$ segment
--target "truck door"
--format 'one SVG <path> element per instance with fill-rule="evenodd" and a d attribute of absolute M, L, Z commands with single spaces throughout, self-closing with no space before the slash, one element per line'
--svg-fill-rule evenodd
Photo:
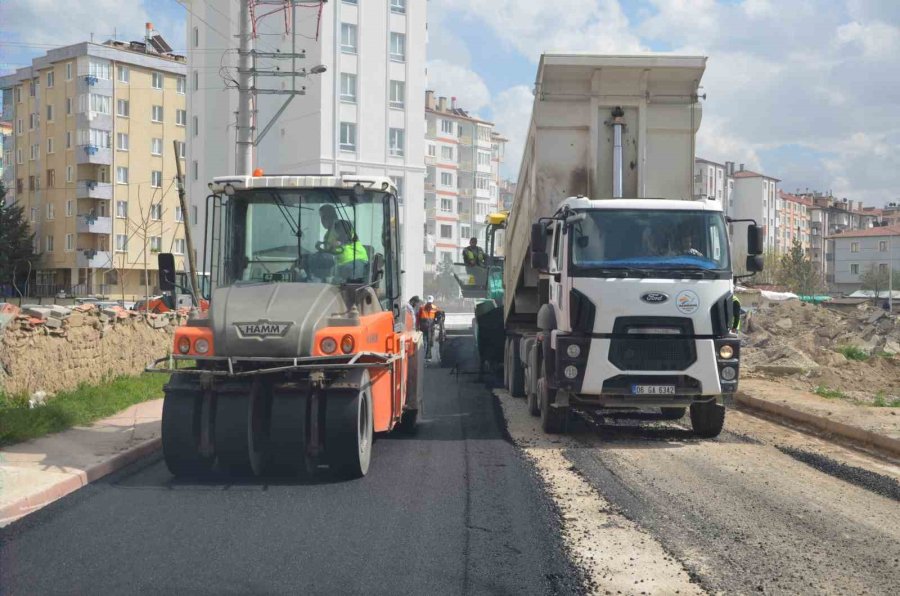
<path fill-rule="evenodd" d="M 549 283 L 549 302 L 554 309 L 559 315 L 561 309 L 562 281 L 563 263 L 565 256 L 562 250 L 563 244 L 563 223 L 558 221 L 553 223 L 553 234 L 551 246 L 551 251 L 549 267 L 550 278 Z M 558 326 L 561 319 L 557 319 Z"/>

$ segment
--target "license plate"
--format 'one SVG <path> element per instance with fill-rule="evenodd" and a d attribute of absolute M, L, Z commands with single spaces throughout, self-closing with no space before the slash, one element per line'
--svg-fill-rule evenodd
<path fill-rule="evenodd" d="M 637 395 L 675 395 L 675 385 L 632 385 L 632 394 Z"/>

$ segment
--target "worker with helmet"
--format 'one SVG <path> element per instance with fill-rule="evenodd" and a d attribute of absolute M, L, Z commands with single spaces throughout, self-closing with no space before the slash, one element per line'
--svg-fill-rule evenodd
<path fill-rule="evenodd" d="M 422 332 L 425 338 L 426 348 L 426 359 L 431 359 L 432 347 L 434 336 L 434 332 L 437 319 L 443 319 L 443 311 L 434 304 L 434 296 L 430 295 L 426 297 L 425 304 L 420 306 L 417 313 L 418 329 Z"/>

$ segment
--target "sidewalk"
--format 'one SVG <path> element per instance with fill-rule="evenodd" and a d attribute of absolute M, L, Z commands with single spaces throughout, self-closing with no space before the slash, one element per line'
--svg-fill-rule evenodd
<path fill-rule="evenodd" d="M 78 427 L 30 441 L 9 446 L 0 450 L 0 527 L 70 493 L 152 452 L 160 447 L 160 421 L 162 413 L 162 398 L 135 405 L 113 416 L 99 421 L 88 427 Z"/>
<path fill-rule="evenodd" d="M 811 393 L 788 388 L 776 382 L 754 379 L 741 380 L 735 402 L 747 408 L 759 411 L 775 418 L 811 427 L 815 430 L 835 435 L 843 439 L 877 451 L 889 457 L 900 457 L 900 408 L 863 406 L 838 399 L 827 399 Z"/>

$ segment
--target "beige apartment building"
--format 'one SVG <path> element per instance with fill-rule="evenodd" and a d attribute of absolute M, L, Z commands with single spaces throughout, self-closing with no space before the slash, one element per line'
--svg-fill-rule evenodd
<path fill-rule="evenodd" d="M 115 298 L 142 296 L 149 285 L 149 292 L 158 292 L 157 252 L 174 252 L 180 270 L 185 252 L 184 225 L 176 188 L 175 140 L 184 166 L 186 116 L 185 58 L 157 49 L 148 28 L 147 42 L 80 43 L 55 49 L 33 60 L 32 65 L 0 78 L 3 100 L 2 119 L 13 123 L 13 134 L 4 151 L 10 157 L 2 176 L 13 200 L 23 206 L 35 233 L 35 251 L 41 254 L 31 279 L 30 295 L 53 295 L 61 291 L 77 295 L 102 294 Z"/>

